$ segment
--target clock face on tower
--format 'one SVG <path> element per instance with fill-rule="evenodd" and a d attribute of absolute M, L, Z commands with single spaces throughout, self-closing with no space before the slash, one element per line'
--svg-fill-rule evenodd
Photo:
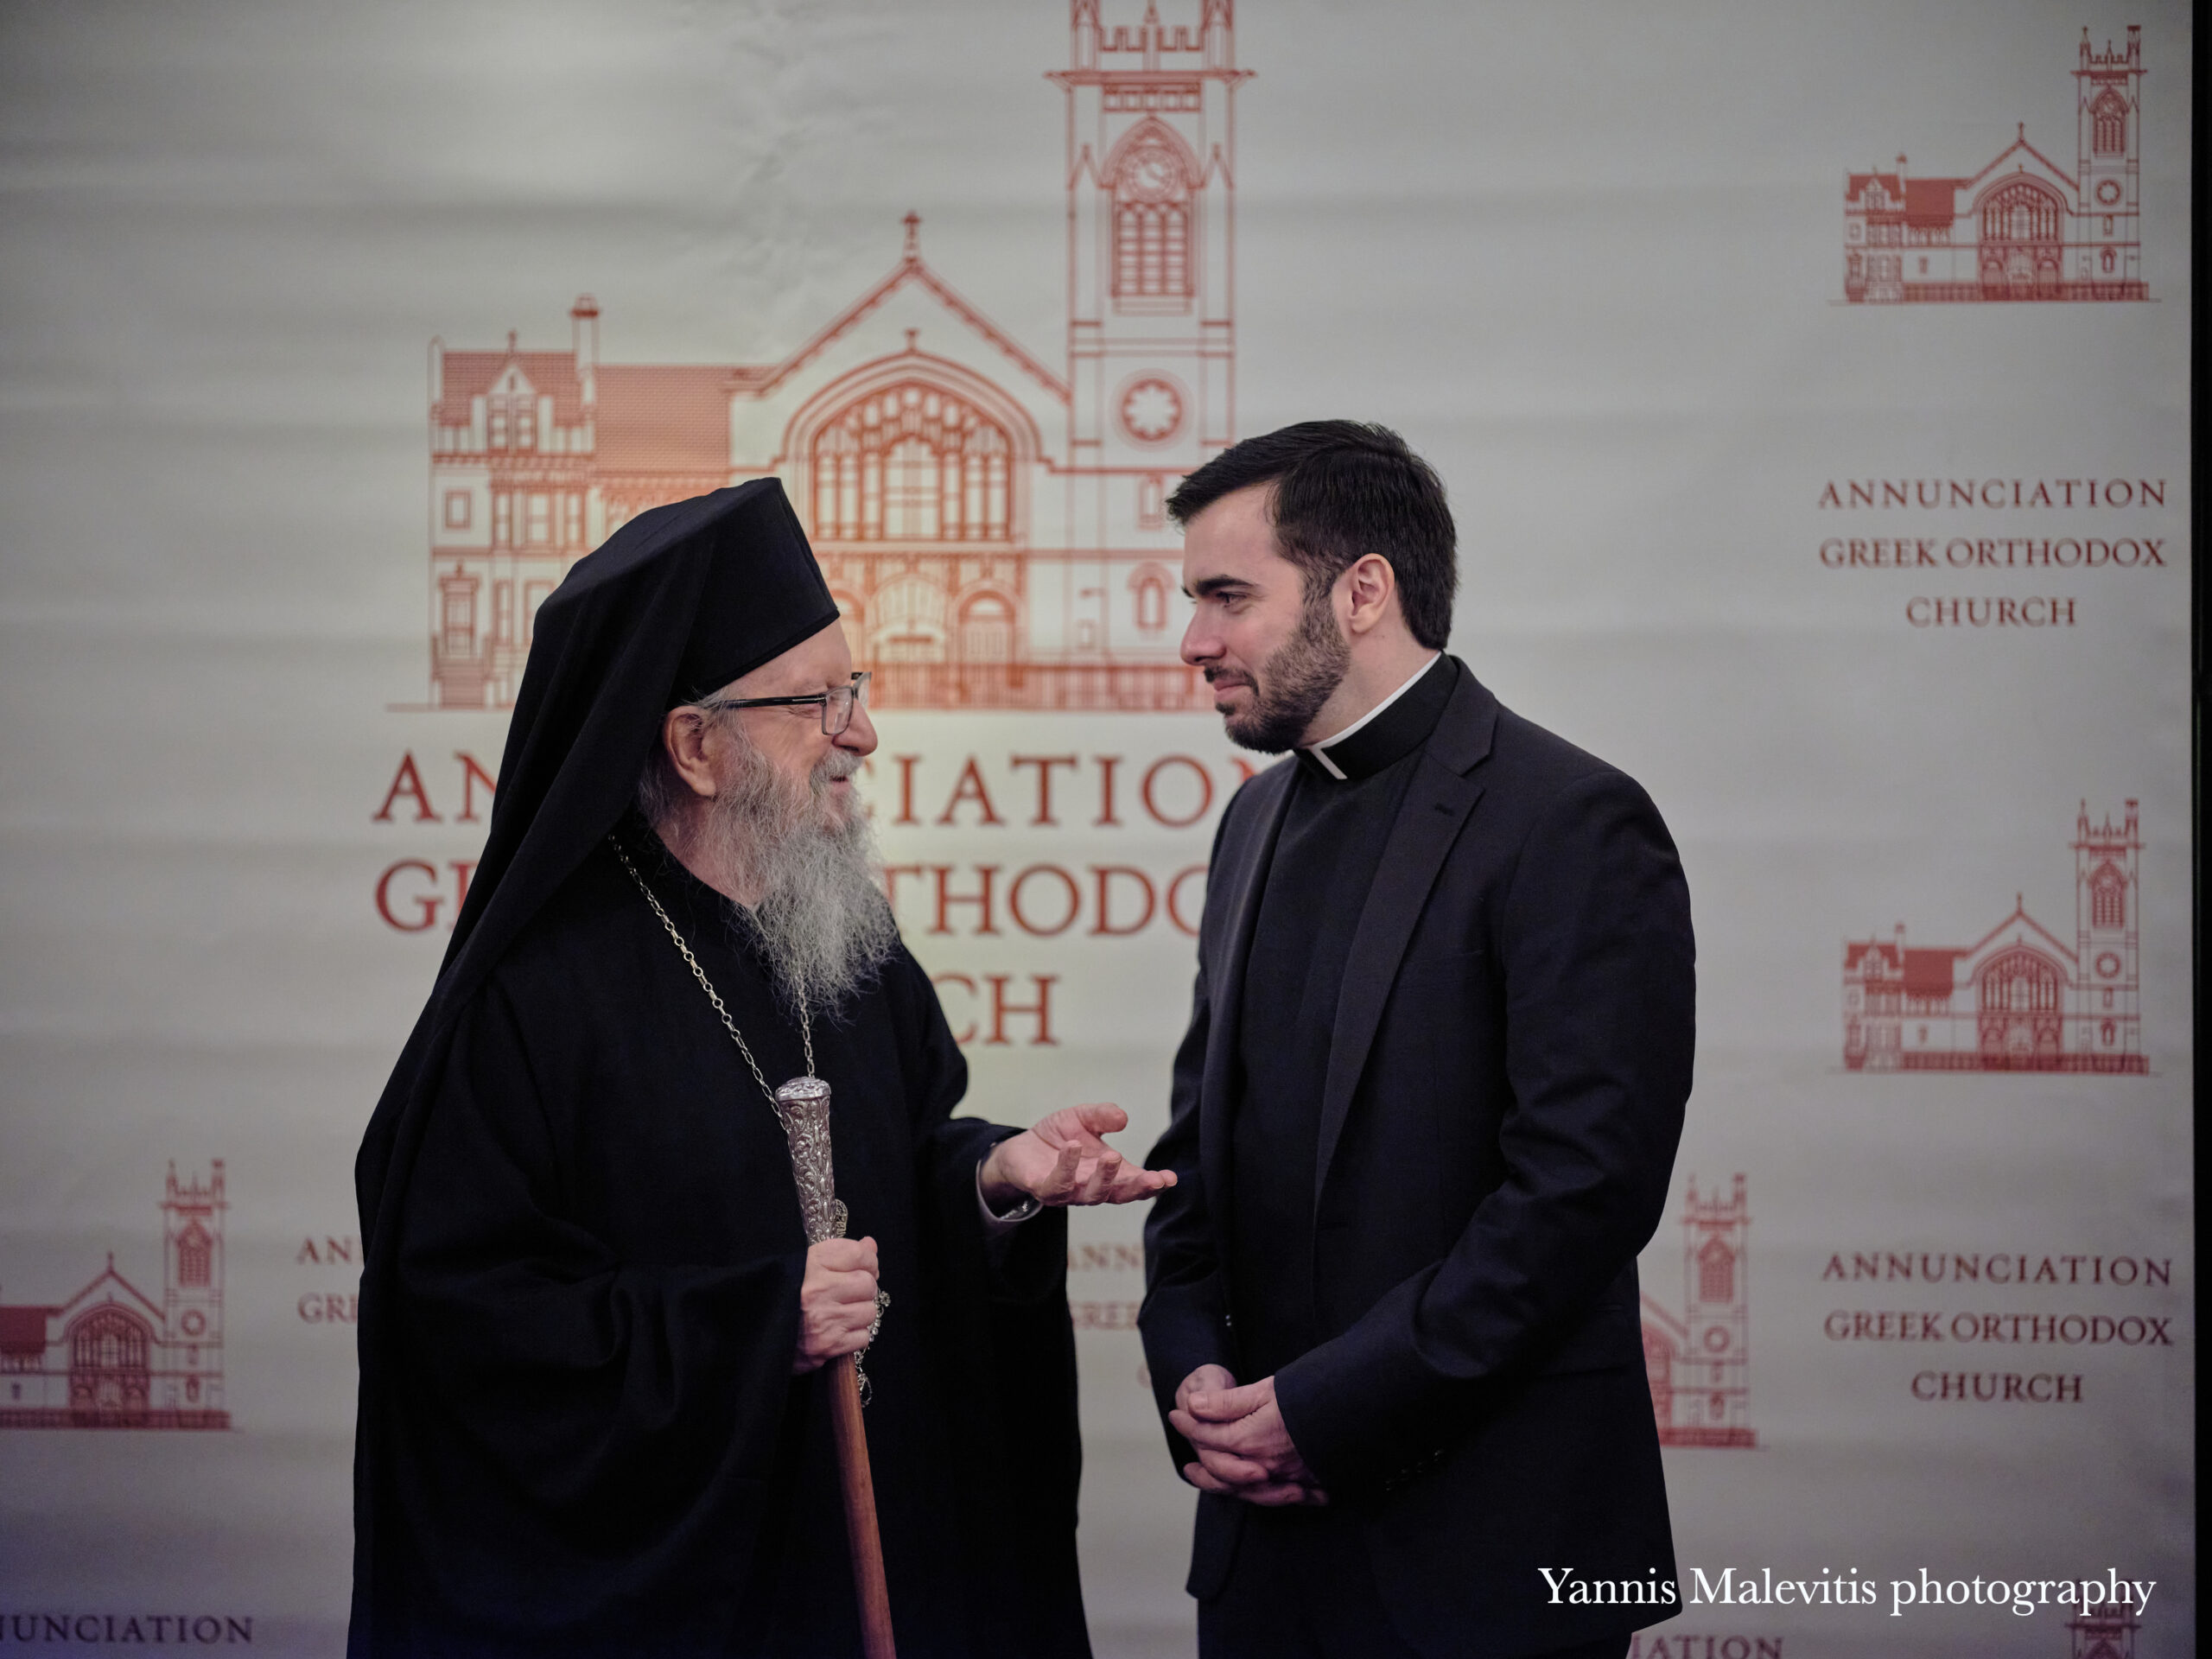
<path fill-rule="evenodd" d="M 2098 201 L 2107 206 L 2110 206 L 2119 201 L 2122 194 L 2122 188 L 2116 180 L 2107 179 L 2101 181 L 2096 188 L 2095 195 Z"/>
<path fill-rule="evenodd" d="M 1142 143 L 1129 154 L 1121 168 L 1120 194 L 1142 201 L 1162 201 L 1185 194 L 1183 168 L 1177 156 L 1163 144 L 1153 142 Z"/>
<path fill-rule="evenodd" d="M 1135 442 L 1149 444 L 1165 443 L 1175 437 L 1184 422 L 1184 399 L 1181 392 L 1172 382 L 1158 375 L 1146 375 L 1130 382 L 1123 390 L 1116 412 L 1124 432 Z"/>

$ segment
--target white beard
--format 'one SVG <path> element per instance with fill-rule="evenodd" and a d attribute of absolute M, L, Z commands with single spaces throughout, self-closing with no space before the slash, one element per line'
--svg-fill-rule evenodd
<path fill-rule="evenodd" d="M 762 896 L 744 916 L 747 932 L 781 998 L 795 1011 L 833 1017 L 872 982 L 899 943 L 895 920 L 878 884 L 879 857 L 869 822 L 855 804 L 842 824 L 833 819 L 829 785 L 856 771 L 861 757 L 834 748 L 816 768 L 806 787 L 793 786 L 740 734 L 734 776 L 715 795 L 703 833 L 732 869 L 743 872 Z"/>

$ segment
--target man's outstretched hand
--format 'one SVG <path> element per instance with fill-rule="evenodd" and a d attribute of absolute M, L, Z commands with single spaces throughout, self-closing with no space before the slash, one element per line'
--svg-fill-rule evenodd
<path fill-rule="evenodd" d="M 1058 1110 L 1022 1133 L 997 1143 L 981 1171 L 982 1195 L 995 1211 L 1007 1210 L 1028 1195 L 1051 1206 L 1122 1204 L 1146 1198 L 1175 1183 L 1173 1173 L 1150 1171 L 1125 1160 L 1122 1154 L 1106 1144 L 1103 1135 L 1126 1128 L 1128 1115 L 1116 1104 L 1084 1104 Z"/>
<path fill-rule="evenodd" d="M 1262 1506 L 1325 1505 L 1328 1500 L 1294 1446 L 1275 1402 L 1274 1376 L 1239 1388 L 1225 1368 L 1208 1364 L 1193 1371 L 1179 1388 L 1169 1422 L 1198 1451 L 1198 1461 L 1183 1465 L 1184 1477 L 1200 1490 L 1226 1495 Z"/>

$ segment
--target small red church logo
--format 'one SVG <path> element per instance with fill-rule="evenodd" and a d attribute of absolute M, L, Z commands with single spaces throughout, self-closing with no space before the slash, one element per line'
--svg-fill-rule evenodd
<path fill-rule="evenodd" d="M 2003 301 L 2131 301 L 2148 298 L 2140 264 L 2140 27 L 2129 26 L 2125 48 L 2094 50 L 2084 27 L 2074 75 L 2077 86 L 2077 154 L 2071 173 L 2027 141 L 2023 123 L 2012 143 L 1970 176 L 1921 176 L 1909 172 L 1906 156 L 1898 156 L 1895 169 L 1847 174 L 1844 198 L 1845 298 L 1864 303 Z"/>
<path fill-rule="evenodd" d="M 2072 1637 L 2071 1659 L 2135 1659 L 2135 1636 L 2141 1622 L 2121 1605 L 2106 1605 L 2094 1608 L 2067 1622 Z"/>
<path fill-rule="evenodd" d="M 512 706 L 539 607 L 575 561 L 632 517 L 654 506 L 764 475 L 781 477 L 806 527 L 876 702 L 887 708 L 1209 711 L 1211 691 L 1178 654 L 1185 601 L 1150 575 L 1180 555 L 1163 505 L 1175 481 L 1230 443 L 1234 427 L 1234 94 L 1249 73 L 1235 67 L 1233 0 L 1195 0 L 1195 23 L 1163 24 L 1154 3 L 1135 25 L 1102 23 L 1100 0 L 1071 0 L 1071 59 L 1050 76 L 1065 99 L 1065 360 L 1048 363 L 983 314 L 922 256 L 918 216 L 907 215 L 901 257 L 887 275 L 777 360 L 749 364 L 636 365 L 600 360 L 600 305 L 578 298 L 568 350 L 430 347 L 428 595 L 430 704 L 444 709 Z"/>
<path fill-rule="evenodd" d="M 207 1180 L 180 1181 L 172 1162 L 160 1208 L 163 1217 L 163 1292 L 156 1302 L 118 1272 L 113 1255 L 86 1287 L 61 1305 L 0 1305 L 0 1428 L 228 1428 L 231 1420 L 223 1402 L 223 1266 L 224 1164 L 217 1160 Z"/>
<path fill-rule="evenodd" d="M 1742 1448 L 1756 1446 L 1756 1434 L 1749 1426 L 1747 1207 L 1745 1175 L 1738 1173 L 1729 1195 L 1700 1198 L 1694 1177 L 1688 1185 L 1682 1214 L 1684 1300 L 1679 1317 L 1646 1292 L 1643 1298 L 1643 1338 L 1648 1381 L 1662 1446 Z"/>
<path fill-rule="evenodd" d="M 2075 856 L 2076 924 L 2070 944 L 2032 918 L 2018 894 L 2014 912 L 1972 946 L 1913 947 L 1901 922 L 1891 938 L 1846 942 L 1842 980 L 1845 1065 L 1853 1071 L 2059 1071 L 2139 1075 L 2147 1073 L 2139 1009 L 2139 837 L 2138 803 L 2130 799 L 2121 821 L 2093 825 L 2083 801 L 2072 847 Z"/>

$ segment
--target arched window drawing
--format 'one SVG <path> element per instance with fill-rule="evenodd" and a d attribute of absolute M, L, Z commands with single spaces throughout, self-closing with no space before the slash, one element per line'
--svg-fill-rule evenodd
<path fill-rule="evenodd" d="M 945 636 L 945 594 L 937 584 L 920 575 L 908 574 L 886 583 L 874 596 L 871 642 L 875 660 L 885 663 L 941 660 Z"/>
<path fill-rule="evenodd" d="M 2000 187 L 1984 198 L 1980 208 L 1981 239 L 1986 243 L 2055 242 L 2058 238 L 2060 207 L 2054 196 L 2038 186 L 2021 178 Z"/>
<path fill-rule="evenodd" d="M 2091 107 L 2092 150 L 2098 155 L 2125 155 L 2126 148 L 2126 116 L 2125 102 L 2116 92 L 2107 89 L 2095 101 Z"/>
<path fill-rule="evenodd" d="M 1154 634 L 1165 628 L 1167 624 L 1170 584 L 1166 573 L 1159 566 L 1147 564 L 1142 567 L 1132 576 L 1130 585 L 1134 592 L 1135 620 L 1139 630 Z"/>
<path fill-rule="evenodd" d="M 70 1332 L 71 1370 L 79 1373 L 144 1372 L 148 1368 L 149 1333 L 144 1323 L 122 1310 L 112 1306 L 100 1308 L 79 1321 Z"/>
<path fill-rule="evenodd" d="M 1727 1303 L 1734 1299 L 1735 1255 L 1719 1239 L 1711 1239 L 1700 1251 L 1697 1258 L 1700 1300 L 1708 1303 Z"/>
<path fill-rule="evenodd" d="M 962 610 L 960 626 L 960 654 L 964 662 L 1001 664 L 1013 660 L 1015 613 L 1013 604 L 1002 594 L 987 590 L 969 599 Z"/>
<path fill-rule="evenodd" d="M 177 1239 L 177 1282 L 181 1287 L 205 1287 L 210 1285 L 212 1275 L 212 1237 L 198 1221 L 194 1219 Z"/>
<path fill-rule="evenodd" d="M 1985 967 L 1980 976 L 1980 1007 L 1986 1013 L 2020 1014 L 2056 1013 L 2060 1006 L 2062 979 L 2057 967 L 2040 953 L 2019 948 L 1997 956 Z"/>
<path fill-rule="evenodd" d="M 1012 539 L 1012 444 L 1005 429 L 963 397 L 923 381 L 912 380 L 879 390 L 855 401 L 817 431 L 812 448 L 815 537 L 821 541 L 1001 542 Z"/>
<path fill-rule="evenodd" d="M 2121 928 L 2126 923 L 2125 881 L 2117 869 L 2108 864 L 2101 867 L 2091 878 L 2091 926 L 2100 929 Z"/>
<path fill-rule="evenodd" d="M 1112 291 L 1116 299 L 1187 300 L 1193 291 L 1192 181 L 1184 153 L 1163 128 L 1140 135 L 1124 151 L 1113 177 Z"/>

